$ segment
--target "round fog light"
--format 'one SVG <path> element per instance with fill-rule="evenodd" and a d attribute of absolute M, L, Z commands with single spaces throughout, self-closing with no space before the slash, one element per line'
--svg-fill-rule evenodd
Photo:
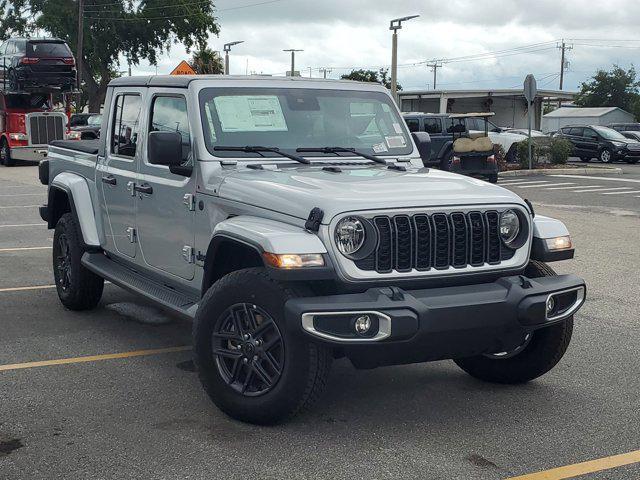
<path fill-rule="evenodd" d="M 363 315 L 356 318 L 354 326 L 355 330 L 358 334 L 363 335 L 367 333 L 371 327 L 371 319 L 369 315 Z"/>
<path fill-rule="evenodd" d="M 549 297 L 547 300 L 546 304 L 546 308 L 547 314 L 548 314 L 552 313 L 555 307 L 555 301 L 553 297 Z"/>

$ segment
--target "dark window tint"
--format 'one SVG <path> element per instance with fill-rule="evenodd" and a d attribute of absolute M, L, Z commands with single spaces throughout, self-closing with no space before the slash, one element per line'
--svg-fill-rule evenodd
<path fill-rule="evenodd" d="M 577 136 L 583 136 L 583 128 L 569 128 L 567 133 L 570 135 Z"/>
<path fill-rule="evenodd" d="M 27 45 L 27 56 L 32 57 L 46 58 L 49 57 L 71 57 L 72 54 L 67 45 L 61 42 L 29 42 Z"/>
<path fill-rule="evenodd" d="M 422 121 L 424 121 L 424 131 L 431 134 L 442 133 L 442 126 L 440 118 L 426 118 Z"/>
<path fill-rule="evenodd" d="M 405 121 L 410 132 L 415 132 L 419 131 L 419 120 L 417 119 L 405 119 Z"/>
<path fill-rule="evenodd" d="M 161 96 L 154 99 L 151 115 L 150 131 L 159 131 L 180 132 L 182 139 L 183 162 L 190 159 L 191 144 L 186 102 L 185 97 L 165 97 Z"/>
<path fill-rule="evenodd" d="M 597 133 L 593 130 L 589 128 L 585 128 L 583 131 L 582 135 L 587 138 L 589 138 L 591 139 L 595 137 L 596 138 L 598 137 Z"/>
<path fill-rule="evenodd" d="M 117 155 L 131 157 L 135 157 L 137 140 L 139 129 L 139 120 L 141 105 L 140 97 L 137 95 L 120 95 L 116 99 L 113 116 L 112 146 L 111 152 Z"/>
<path fill-rule="evenodd" d="M 452 127 L 460 125 L 465 126 L 465 119 L 463 118 L 448 118 L 445 123 L 447 128 L 446 128 L 448 133 L 452 133 Z M 467 124 L 468 128 L 471 129 L 471 126 Z"/>

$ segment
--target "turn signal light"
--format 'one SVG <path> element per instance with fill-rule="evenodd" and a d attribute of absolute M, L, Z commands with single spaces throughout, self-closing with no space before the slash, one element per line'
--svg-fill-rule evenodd
<path fill-rule="evenodd" d="M 276 254 L 267 252 L 263 252 L 263 257 L 266 263 L 271 266 L 276 268 L 287 269 L 310 267 L 320 267 L 325 265 L 322 254 Z"/>
<path fill-rule="evenodd" d="M 555 251 L 569 249 L 573 248 L 571 237 L 567 235 L 568 236 L 563 236 L 551 238 L 545 240 L 548 250 Z"/>
<path fill-rule="evenodd" d="M 63 58 L 62 60 L 65 64 L 70 65 L 75 65 L 75 59 L 72 57 L 68 58 Z"/>

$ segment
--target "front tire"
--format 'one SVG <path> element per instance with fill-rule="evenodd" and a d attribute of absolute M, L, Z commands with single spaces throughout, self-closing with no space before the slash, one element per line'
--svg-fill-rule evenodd
<path fill-rule="evenodd" d="M 482 355 L 461 359 L 456 359 L 455 363 L 466 372 L 477 379 L 500 384 L 516 384 L 528 382 L 550 371 L 560 360 L 566 351 L 572 335 L 573 327 L 573 316 L 560 323 L 534 331 L 524 337 L 522 345 L 511 352 L 505 352 L 500 354 Z M 557 275 L 546 263 L 535 261 L 530 261 L 525 271 L 525 276 L 532 278 Z"/>
<path fill-rule="evenodd" d="M 602 163 L 611 163 L 613 160 L 613 153 L 608 149 L 604 149 L 599 153 L 599 158 Z"/>
<path fill-rule="evenodd" d="M 280 422 L 308 408 L 320 396 L 328 378 L 332 357 L 330 349 L 310 341 L 300 333 L 292 331 L 287 327 L 284 316 L 285 301 L 300 295 L 289 287 L 272 279 L 263 268 L 251 268 L 230 273 L 215 283 L 204 296 L 197 311 L 193 326 L 194 360 L 202 383 L 211 400 L 227 415 L 241 421 L 257 424 L 272 424 Z"/>
<path fill-rule="evenodd" d="M 81 260 L 84 250 L 81 232 L 72 213 L 66 213 L 58 221 L 56 225 L 53 242 L 53 269 L 57 292 L 62 304 L 71 310 L 79 311 L 93 309 L 99 302 L 103 293 L 104 279 L 95 274 L 82 265 Z"/>
<path fill-rule="evenodd" d="M 5 166 L 9 167 L 15 165 L 15 160 L 12 159 L 11 154 L 10 148 L 6 140 L 3 139 L 0 143 L 0 163 Z"/>

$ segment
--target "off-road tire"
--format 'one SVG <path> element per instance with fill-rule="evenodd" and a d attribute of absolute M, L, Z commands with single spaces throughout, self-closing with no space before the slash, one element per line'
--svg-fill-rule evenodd
<path fill-rule="evenodd" d="M 56 225 L 53 242 L 53 253 L 52 257 L 54 277 L 59 298 L 62 304 L 70 310 L 80 311 L 94 309 L 99 302 L 103 293 L 104 279 L 93 273 L 81 264 L 81 259 L 85 249 L 80 229 L 72 213 L 65 213 L 58 221 Z M 65 261 L 69 266 L 67 279 L 60 266 L 62 256 L 67 257 Z M 64 251 L 63 241 L 68 247 L 68 252 Z"/>
<path fill-rule="evenodd" d="M 497 183 L 498 181 L 498 174 L 492 174 L 487 176 L 487 181 L 491 183 Z"/>
<path fill-rule="evenodd" d="M 451 164 L 453 159 L 453 152 L 452 150 L 448 150 L 444 155 L 440 162 L 439 166 L 437 167 L 441 170 L 446 171 L 450 171 Z"/>
<path fill-rule="evenodd" d="M 598 157 L 601 162 L 606 164 L 613 163 L 614 159 L 613 153 L 610 149 L 606 148 L 605 148 L 600 151 L 600 152 Z"/>
<path fill-rule="evenodd" d="M 309 408 L 320 396 L 326 384 L 332 360 L 332 352 L 327 347 L 314 343 L 300 333 L 288 330 L 284 317 L 284 305 L 286 301 L 304 294 L 287 285 L 272 279 L 264 268 L 249 268 L 227 274 L 210 287 L 200 303 L 193 325 L 194 359 L 204 389 L 217 407 L 231 417 L 241 421 L 256 424 L 273 424 L 281 422 Z M 279 379 L 271 389 L 257 396 L 247 396 L 232 388 L 222 376 L 213 354 L 212 335 L 224 312 L 230 307 L 243 303 L 255 305 L 269 314 L 279 329 L 284 349 L 284 360 Z"/>
<path fill-rule="evenodd" d="M 5 166 L 9 167 L 15 165 L 15 160 L 11 159 L 11 154 L 9 146 L 6 140 L 3 138 L 0 142 L 0 163 Z"/>
<path fill-rule="evenodd" d="M 566 351 L 572 335 L 573 327 L 573 316 L 560 323 L 534 331 L 530 341 L 520 353 L 508 358 L 493 358 L 482 355 L 461 359 L 456 359 L 455 363 L 466 372 L 477 379 L 495 383 L 508 384 L 516 384 L 528 382 L 550 371 L 560 360 Z M 525 271 L 525 276 L 532 278 L 557 275 L 546 263 L 535 261 L 530 261 Z"/>

